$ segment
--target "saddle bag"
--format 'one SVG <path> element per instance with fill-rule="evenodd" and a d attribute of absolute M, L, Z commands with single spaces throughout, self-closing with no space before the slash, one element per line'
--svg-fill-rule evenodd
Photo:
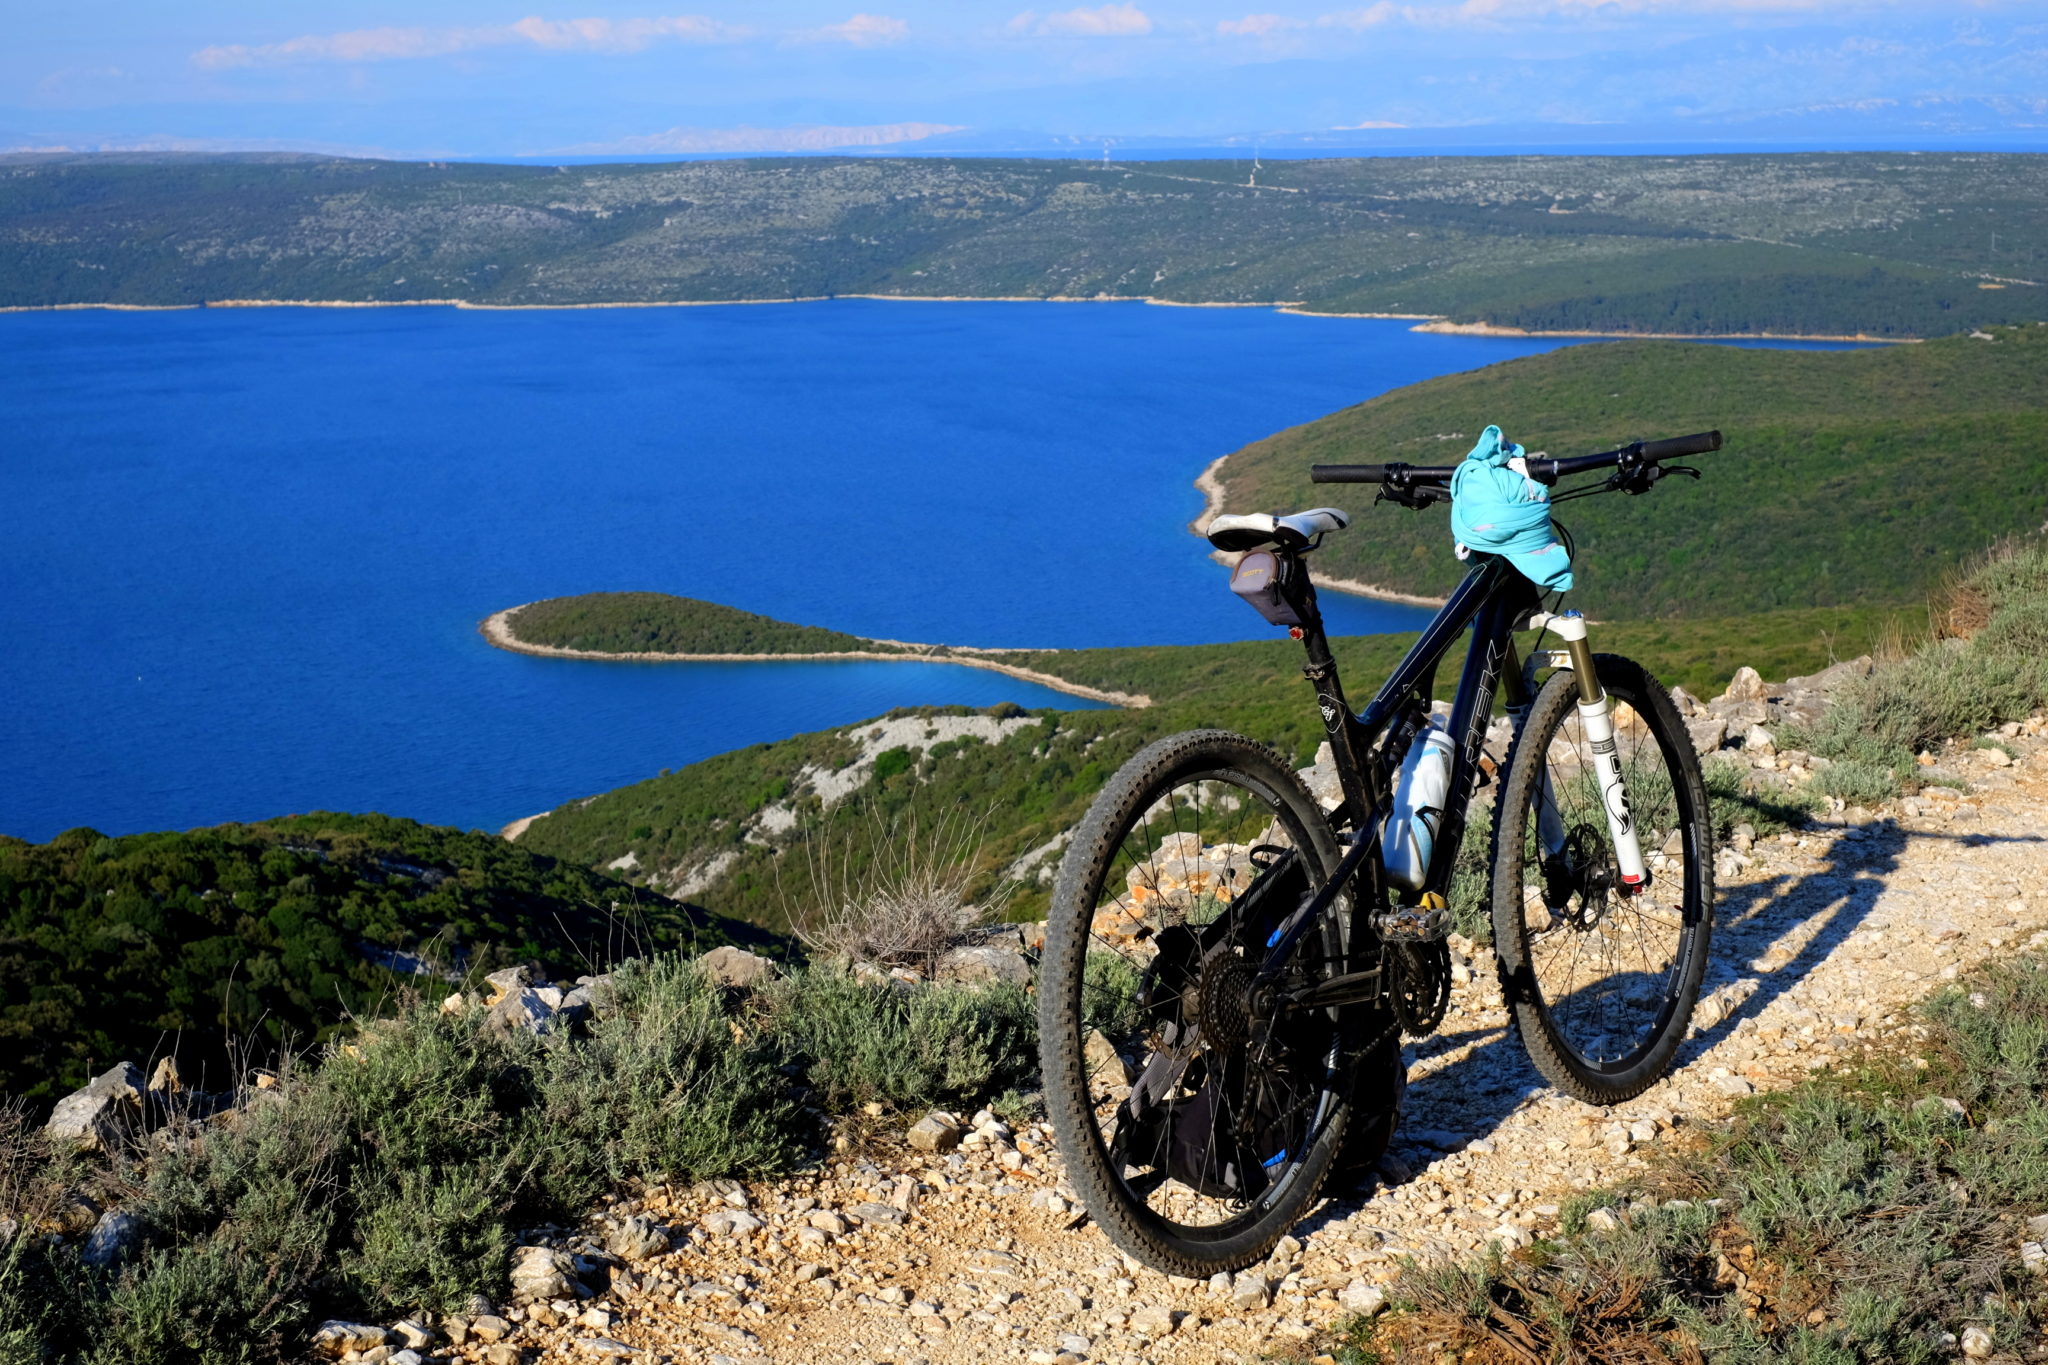
<path fill-rule="evenodd" d="M 1304 624 L 1285 592 L 1290 561 L 1262 548 L 1244 552 L 1233 570 L 1230 581 L 1231 590 L 1255 609 L 1271 624 L 1290 627 Z"/>

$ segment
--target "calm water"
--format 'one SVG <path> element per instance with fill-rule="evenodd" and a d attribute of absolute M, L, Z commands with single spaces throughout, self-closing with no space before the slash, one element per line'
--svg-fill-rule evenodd
<path fill-rule="evenodd" d="M 794 306 L 496 313 L 393 309 L 18 314 L 0 322 L 0 831 L 39 840 L 78 824 L 118 834 L 327 807 L 486 827 L 732 748 L 920 703 L 1079 705 L 1076 700 L 982 671 L 909 664 L 609 665 L 524 658 L 488 648 L 474 629 L 489 611 L 542 597 L 624 587 L 676 592 L 863 634 L 969 644 L 1070 646 L 1245 639 L 1267 633 L 1183 527 L 1201 505 L 1189 482 L 1206 462 L 1253 439 L 1404 383 L 1551 348 L 1558 342 L 1419 336 L 1399 322 L 1303 318 L 1256 310 L 852 301 Z M 1411 629 L 1423 613 L 1345 598 L 1327 604 L 1334 628 L 1354 632 Z"/>

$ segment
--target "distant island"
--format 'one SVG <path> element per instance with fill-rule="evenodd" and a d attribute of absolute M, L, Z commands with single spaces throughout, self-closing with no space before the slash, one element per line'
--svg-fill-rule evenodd
<path fill-rule="evenodd" d="M 824 628 L 798 625 L 708 601 L 663 593 L 626 591 L 593 593 L 539 601 L 493 613 L 478 628 L 491 645 L 511 651 L 555 658 L 654 663 L 868 660 L 948 663 L 991 670 L 1080 697 L 1123 707 L 1148 707 L 1150 698 L 1141 694 L 1096 687 L 1016 662 L 1016 657 L 1057 652 L 1007 650 L 871 639 Z"/>
<path fill-rule="evenodd" d="M 2036 226 L 2048 216 L 2048 155 L 1858 153 L 1631 157 L 1393 157 L 1267 162 L 1251 185 L 1248 165 L 1225 160 L 1114 163 L 976 158 L 796 158 L 574 167 L 364 161 L 306 156 L 51 154 L 0 156 L 0 308 L 445 303 L 468 307 L 592 307 L 834 298 L 1124 300 L 1414 318 L 1433 327 L 1551 334 L 1923 338 L 2048 316 Z"/>

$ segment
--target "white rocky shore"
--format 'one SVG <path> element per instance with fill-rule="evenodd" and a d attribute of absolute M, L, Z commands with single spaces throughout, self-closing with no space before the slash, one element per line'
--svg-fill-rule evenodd
<path fill-rule="evenodd" d="M 1207 1282 L 1163 1278 L 1122 1257 L 1079 1212 L 1044 1124 L 1008 1125 L 994 1115 L 852 1116 L 842 1125 L 839 1156 L 821 1169 L 774 1182 L 650 1188 L 617 1198 L 575 1229 L 535 1229 L 516 1259 L 511 1299 L 440 1320 L 385 1327 L 330 1324 L 318 1348 L 362 1365 L 439 1361 L 854 1362 L 943 1365 L 1012 1360 L 1043 1364 L 1237 1361 L 1301 1349 L 1348 1312 L 1374 1311 L 1402 1259 L 1457 1258 L 1551 1231 L 1570 1194 L 1626 1180 L 1670 1134 L 1716 1121 L 1739 1096 L 1788 1084 L 1874 1043 L 1912 1040 L 1914 1002 L 1984 960 L 2048 942 L 2048 721 L 2006 726 L 1995 748 L 1954 745 L 1921 760 L 1953 783 L 1880 809 L 1838 809 L 1769 839 L 1742 829 L 1717 856 L 1719 903 L 1708 983 L 1674 1075 L 1636 1101 L 1610 1111 L 1561 1098 L 1542 1085 L 1508 1029 L 1487 948 L 1456 939 L 1454 1007 L 1439 1033 L 1411 1046 L 1407 1113 L 1375 1187 L 1333 1193 L 1260 1268 Z M 1701 749 L 1723 747 L 1768 780 L 1796 786 L 1820 765 L 1805 755 L 1777 754 L 1759 725 L 1796 716 L 1828 681 L 1769 687 L 1745 670 L 1725 697 L 1683 703 Z"/>

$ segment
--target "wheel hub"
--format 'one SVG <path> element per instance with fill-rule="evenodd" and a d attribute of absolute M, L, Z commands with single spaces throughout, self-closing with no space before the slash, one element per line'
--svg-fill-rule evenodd
<path fill-rule="evenodd" d="M 1586 932 L 1596 928 L 1605 917 L 1609 906 L 1610 894 L 1616 881 L 1607 840 L 1602 832 L 1584 823 L 1571 829 L 1562 858 L 1567 869 L 1563 879 L 1579 900 L 1575 908 L 1562 899 L 1556 907 L 1566 923 L 1577 931 Z"/>

